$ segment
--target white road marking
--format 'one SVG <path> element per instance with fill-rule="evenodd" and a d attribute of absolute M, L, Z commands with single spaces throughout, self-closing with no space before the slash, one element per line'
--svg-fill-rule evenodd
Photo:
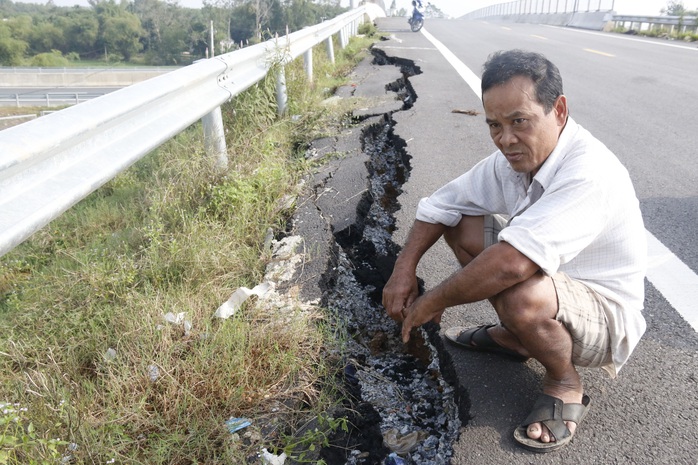
<path fill-rule="evenodd" d="M 481 83 L 480 79 L 445 46 L 435 38 L 424 28 L 422 28 L 421 32 L 442 54 L 464 80 L 471 88 L 477 96 L 481 98 L 480 91 Z"/>
<path fill-rule="evenodd" d="M 385 46 L 381 45 L 379 49 L 385 50 L 389 49 L 398 50 L 430 50 L 432 51 L 436 49 L 432 47 L 423 47 L 401 46 Z"/>
<path fill-rule="evenodd" d="M 698 276 L 674 254 L 648 231 L 646 231 L 648 244 L 648 263 L 647 278 L 652 284 L 693 328 L 698 332 Z M 421 32 L 442 54 L 478 97 L 481 97 L 481 80 L 444 45 L 423 28 Z"/>
<path fill-rule="evenodd" d="M 586 48 L 582 50 L 596 54 L 608 57 L 615 57 L 615 55 L 592 49 Z"/>
<path fill-rule="evenodd" d="M 584 30 L 573 28 L 563 28 L 559 26 L 547 25 L 542 25 L 545 27 L 564 29 L 569 32 L 588 34 L 597 35 L 601 35 L 606 38 L 639 42 L 646 44 L 652 45 L 669 47 L 695 51 L 698 51 L 697 47 L 677 44 L 655 40 L 649 40 L 624 36 L 625 35 L 612 33 L 613 34 Z"/>
<path fill-rule="evenodd" d="M 667 300 L 696 331 L 698 331 L 698 276 L 673 253 L 647 230 L 648 254 L 648 265 L 647 278 L 664 296 Z"/>

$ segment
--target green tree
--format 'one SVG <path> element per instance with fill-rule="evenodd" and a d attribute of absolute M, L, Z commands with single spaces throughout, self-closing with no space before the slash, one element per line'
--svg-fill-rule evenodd
<path fill-rule="evenodd" d="M 88 0 L 90 7 L 58 7 L 50 0 L 45 4 L 22 3 L 9 0 L 0 0 L 0 13 L 3 17 L 3 63 L 16 63 L 29 54 L 49 53 L 41 60 L 52 59 L 57 50 L 65 57 L 72 56 L 94 57 L 109 53 L 111 58 L 120 57 L 129 60 L 142 50 L 149 64 L 180 64 L 205 55 L 209 46 L 211 20 L 214 24 L 216 52 L 220 53 L 220 43 L 231 40 L 238 44 L 263 40 L 276 34 L 283 35 L 288 29 L 292 32 L 335 16 L 345 10 L 337 0 L 204 0 L 204 9 L 181 8 L 176 2 L 168 0 Z"/>
<path fill-rule="evenodd" d="M 34 26 L 32 17 L 27 15 L 22 14 L 8 19 L 8 20 L 2 22 L 10 29 L 12 38 L 24 41 L 28 43 L 31 41 L 31 34 Z"/>
<path fill-rule="evenodd" d="M 61 52 L 57 50 L 53 50 L 52 52 L 38 54 L 33 57 L 30 62 L 30 66 L 41 67 L 64 67 L 69 64 L 69 60 L 63 56 Z"/>
<path fill-rule="evenodd" d="M 240 24 L 240 18 L 238 18 L 238 13 L 243 12 L 244 0 L 203 0 L 204 8 L 208 16 L 215 24 L 214 30 L 224 32 L 225 35 L 222 38 L 235 40 L 236 34 L 233 32 L 234 24 Z M 221 36 L 217 36 L 215 42 L 219 42 Z M 244 38 L 248 38 L 251 36 L 246 34 Z M 245 21 L 246 25 L 250 21 Z"/>
<path fill-rule="evenodd" d="M 22 64 L 25 52 L 28 48 L 29 44 L 25 41 L 13 38 L 11 34 L 11 30 L 4 22 L 0 22 L 0 65 L 7 66 L 18 66 Z"/>
<path fill-rule="evenodd" d="M 143 40 L 144 49 L 148 63 L 160 65 L 164 64 L 173 65 L 182 63 L 184 52 L 191 54 L 195 47 L 195 42 L 199 39 L 193 32 L 201 29 L 201 10 L 179 8 L 176 4 L 167 3 L 159 0 L 135 0 L 129 7 L 129 11 L 138 16 L 145 33 Z M 206 52 L 204 46 L 202 54 Z"/>
<path fill-rule="evenodd" d="M 96 43 L 97 47 L 105 50 L 105 58 L 110 53 L 119 53 L 127 62 L 135 54 L 141 51 L 143 46 L 140 41 L 144 34 L 139 18 L 125 9 L 129 5 L 123 1 L 119 6 L 112 0 L 88 0 L 96 15 L 99 25 L 99 31 Z"/>
<path fill-rule="evenodd" d="M 667 6 L 660 11 L 662 14 L 666 14 L 670 16 L 682 16 L 686 14 L 686 10 L 684 6 L 682 1 L 671 0 L 667 2 Z"/>
<path fill-rule="evenodd" d="M 238 7 L 233 10 L 234 14 L 232 16 L 230 26 L 230 38 L 236 43 L 243 43 L 254 37 L 256 29 L 255 20 L 255 13 L 250 4 L 246 4 Z"/>
<path fill-rule="evenodd" d="M 102 32 L 102 37 L 107 50 L 118 51 L 126 61 L 129 61 L 133 55 L 141 51 L 142 47 L 140 40 L 144 33 L 139 20 L 135 15 L 126 13 L 119 16 L 107 18 L 104 24 L 104 28 Z"/>
<path fill-rule="evenodd" d="M 65 15 L 57 19 L 57 25 L 62 28 L 65 40 L 65 49 L 61 49 L 63 53 L 75 52 L 81 55 L 89 56 L 96 53 L 98 48 L 96 44 L 99 32 L 99 23 L 94 12 L 88 9 L 82 8 L 70 9 Z"/>
<path fill-rule="evenodd" d="M 251 0 L 249 3 L 255 16 L 255 25 L 254 38 L 258 41 L 262 41 L 262 33 L 263 25 L 269 25 L 269 19 L 271 15 L 274 3 L 278 3 L 273 0 Z"/>
<path fill-rule="evenodd" d="M 283 5 L 286 18 L 286 23 L 291 31 L 299 30 L 306 26 L 316 24 L 325 19 L 334 17 L 347 10 L 345 8 L 341 8 L 337 2 L 329 2 L 322 4 L 317 3 L 307 0 L 285 0 Z"/>
<path fill-rule="evenodd" d="M 44 21 L 37 24 L 31 29 L 30 38 L 30 46 L 31 50 L 34 54 L 41 53 L 49 53 L 53 50 L 66 50 L 66 45 L 63 29 L 53 22 L 49 21 Z"/>
<path fill-rule="evenodd" d="M 208 35 L 209 31 L 207 23 L 202 17 L 199 17 L 190 23 L 188 42 L 190 48 L 189 51 L 193 56 L 201 57 L 205 56 L 208 45 Z"/>
<path fill-rule="evenodd" d="M 177 65 L 182 64 L 183 58 L 182 54 L 189 51 L 188 42 L 188 31 L 180 28 L 167 28 L 162 32 L 160 40 L 156 49 L 150 52 L 149 64 L 166 65 Z"/>
<path fill-rule="evenodd" d="M 145 48 L 150 49 L 155 49 L 162 40 L 163 31 L 173 27 L 177 28 L 182 26 L 176 20 L 176 6 L 168 4 L 159 0 L 135 0 L 129 7 L 129 11 L 138 17 L 145 32 L 144 41 Z"/>
<path fill-rule="evenodd" d="M 106 18 L 118 16 L 123 9 L 112 0 L 88 0 L 88 1 L 96 15 L 98 19 L 101 27 Z"/>

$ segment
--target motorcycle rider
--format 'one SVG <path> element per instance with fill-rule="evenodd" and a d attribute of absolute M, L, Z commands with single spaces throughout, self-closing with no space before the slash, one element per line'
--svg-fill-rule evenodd
<path fill-rule="evenodd" d="M 412 0 L 412 4 L 413 8 L 412 14 L 408 21 L 411 24 L 413 20 L 418 19 L 416 18 L 421 17 L 424 15 L 420 12 L 423 8 L 423 6 L 421 0 Z"/>

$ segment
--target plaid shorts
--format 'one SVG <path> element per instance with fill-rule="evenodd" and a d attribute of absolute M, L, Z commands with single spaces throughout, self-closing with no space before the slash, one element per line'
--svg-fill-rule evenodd
<path fill-rule="evenodd" d="M 605 315 L 609 308 L 608 300 L 584 284 L 571 278 L 564 273 L 560 272 L 551 277 L 557 293 L 558 303 L 558 312 L 555 319 L 563 323 L 572 336 L 573 346 L 572 361 L 575 365 L 594 368 L 612 366 L 611 342 L 609 330 Z M 507 220 L 500 215 L 484 216 L 484 243 L 485 248 L 498 242 L 498 234 L 506 226 Z"/>
<path fill-rule="evenodd" d="M 506 218 L 501 215 L 496 214 L 494 215 L 490 215 L 484 216 L 484 248 L 486 248 L 497 243 L 498 241 L 498 235 L 501 230 L 506 226 L 507 222 Z"/>
<path fill-rule="evenodd" d="M 555 319 L 563 323 L 572 336 L 573 344 L 572 360 L 575 365 L 587 367 L 604 367 L 612 363 L 610 334 L 606 318 L 606 312 L 609 308 L 608 301 L 592 289 L 579 281 L 573 279 L 564 273 L 558 272 L 552 277 L 558 297 L 558 312 Z"/>

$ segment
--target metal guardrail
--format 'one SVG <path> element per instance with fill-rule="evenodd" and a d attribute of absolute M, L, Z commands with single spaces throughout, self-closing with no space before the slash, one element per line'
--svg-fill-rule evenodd
<path fill-rule="evenodd" d="M 73 105 L 93 99 L 104 95 L 109 92 L 47 92 L 45 93 L 34 93 L 18 94 L 0 93 L 0 107 L 6 106 L 21 107 L 33 106 L 34 107 L 47 107 L 69 105 Z"/>
<path fill-rule="evenodd" d="M 275 64 L 283 65 L 304 54 L 306 72 L 312 79 L 312 47 L 325 41 L 333 61 L 332 36 L 339 33 L 340 45 L 344 47 L 366 17 L 371 20 L 380 15 L 376 5 L 367 4 L 330 20 L 274 40 L 208 59 L 8 129 L 0 131 L 0 257 L 48 223 L 141 158 L 197 121 L 202 118 L 207 154 L 216 157 L 221 167 L 228 165 L 220 106 L 263 78 Z M 277 94 L 281 112 L 286 105 L 283 66 L 277 77 Z"/>
<path fill-rule="evenodd" d="M 660 26 L 663 30 L 665 26 L 669 26 L 669 30 L 672 32 L 676 29 L 679 33 L 690 32 L 695 33 L 698 29 L 698 16 L 638 16 L 614 15 L 612 20 L 616 26 L 620 25 L 624 27 L 629 24 L 631 30 L 636 27 L 640 30 L 650 30 Z"/>
<path fill-rule="evenodd" d="M 151 72 L 165 73 L 180 68 L 178 67 L 156 67 L 140 68 L 136 67 L 132 68 L 126 67 L 89 67 L 83 68 L 61 67 L 50 67 L 46 68 L 40 67 L 6 67 L 0 66 L 0 73 L 17 74 L 31 73 L 42 74 L 83 74 L 87 72 L 96 73 L 108 72 L 111 73 L 153 73 Z"/>
<path fill-rule="evenodd" d="M 625 22 L 648 23 L 666 25 L 672 25 L 676 26 L 681 25 L 687 25 L 696 24 L 698 21 L 698 17 L 694 16 L 643 16 L 613 15 L 613 21 L 620 22 Z"/>

